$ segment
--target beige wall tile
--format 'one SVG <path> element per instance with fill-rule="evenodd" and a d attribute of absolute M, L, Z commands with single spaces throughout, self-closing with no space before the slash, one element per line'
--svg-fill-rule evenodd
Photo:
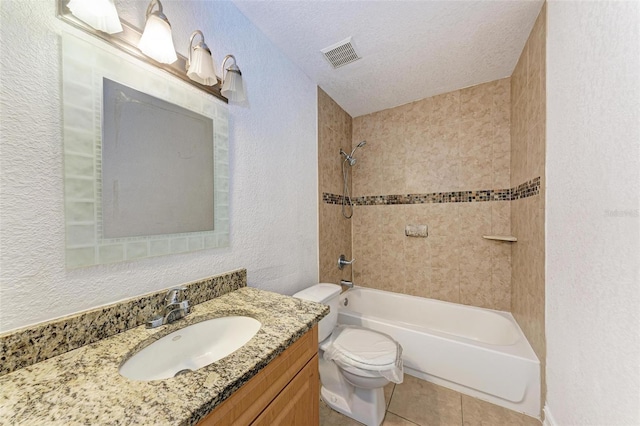
<path fill-rule="evenodd" d="M 421 129 L 412 133 L 405 132 L 405 165 L 414 162 L 423 162 L 429 160 L 432 154 L 439 152 L 438 147 L 435 143 L 431 137 L 430 139 L 428 129 L 424 128 L 419 128 Z"/>
<path fill-rule="evenodd" d="M 538 176 L 542 177 L 541 194 L 527 199 L 512 201 L 511 206 L 511 232 L 518 238 L 518 242 L 512 245 L 511 274 L 511 310 L 541 362 L 542 378 L 545 370 L 544 297 L 544 184 L 545 130 L 545 79 L 546 8 L 544 4 L 512 76 L 511 93 L 512 112 L 511 117 L 511 186 L 515 186 Z"/>
<path fill-rule="evenodd" d="M 526 155 L 527 161 L 527 167 L 528 176 L 535 177 L 544 177 L 545 153 L 545 141 L 544 126 L 541 124 L 537 124 L 531 128 L 531 129 L 527 136 L 527 151 Z"/>
<path fill-rule="evenodd" d="M 456 303 L 461 303 L 460 294 L 460 268 L 454 265 L 450 268 L 430 268 L 426 273 L 426 286 L 427 292 L 425 297 Z"/>
<path fill-rule="evenodd" d="M 404 294 L 415 296 L 429 298 L 428 278 L 428 274 L 429 268 L 425 268 L 424 266 L 418 267 L 412 264 L 407 268 L 405 270 L 405 289 Z"/>
<path fill-rule="evenodd" d="M 340 254 L 345 254 L 349 259 L 351 256 L 351 231 L 350 222 L 342 216 L 339 205 L 320 203 L 319 232 L 319 261 L 320 265 L 319 276 L 320 282 L 327 282 L 338 283 L 342 279 L 351 279 L 351 272 L 345 268 L 341 272 L 337 267 L 337 260 Z"/>
<path fill-rule="evenodd" d="M 432 268 L 452 268 L 460 264 L 463 255 L 459 246 L 455 244 L 456 238 L 446 237 L 432 236 L 428 238 L 427 264 Z"/>
<path fill-rule="evenodd" d="M 460 168 L 460 160 L 457 158 L 453 158 L 448 162 L 435 162 L 431 161 L 421 162 L 415 162 L 408 164 L 404 171 L 405 175 L 405 186 L 403 191 L 394 193 L 424 193 L 454 191 L 460 188 L 458 176 Z"/>
<path fill-rule="evenodd" d="M 463 120 L 474 119 L 491 119 L 493 104 L 493 95 L 496 84 L 495 82 L 489 82 L 460 90 L 460 115 Z"/>
<path fill-rule="evenodd" d="M 460 235 L 461 239 L 479 243 L 484 240 L 481 239 L 482 235 L 488 235 L 491 233 L 492 213 L 492 207 L 495 202 L 476 202 L 474 203 L 460 203 L 459 207 L 460 223 Z"/>
<path fill-rule="evenodd" d="M 479 118 L 462 120 L 460 123 L 458 136 L 459 140 L 459 155 L 462 157 L 476 157 L 482 159 L 487 159 L 491 157 L 493 153 L 494 133 L 495 135 L 494 125 L 490 115 Z"/>
<path fill-rule="evenodd" d="M 379 173 L 375 190 L 374 195 L 402 194 L 406 192 L 407 186 L 405 172 L 404 168 L 393 164 L 384 164 L 379 169 Z"/>
<path fill-rule="evenodd" d="M 404 270 L 402 266 L 404 263 L 404 235 L 398 234 L 382 234 L 380 244 L 380 256 L 379 261 L 375 268 L 383 289 L 394 292 L 404 293 Z"/>
<path fill-rule="evenodd" d="M 388 205 L 384 206 L 370 206 L 377 210 L 376 213 L 377 220 L 379 224 L 381 233 L 386 234 L 398 235 L 404 237 L 405 226 L 407 223 L 407 209 L 411 205 Z"/>
<path fill-rule="evenodd" d="M 489 267 L 477 268 L 460 267 L 460 303 L 475 306 L 492 309 L 496 309 L 497 300 L 501 299 L 502 295 L 493 294 L 492 278 L 490 265 Z"/>
<path fill-rule="evenodd" d="M 512 105 L 520 100 L 521 97 L 525 90 L 526 84 L 526 78 L 528 66 L 528 50 L 529 44 L 527 41 L 514 70 L 511 77 L 511 101 Z"/>
<path fill-rule="evenodd" d="M 492 159 L 490 154 L 488 158 L 480 157 L 462 157 L 460 164 L 459 189 L 468 188 L 472 188 L 475 190 L 487 190 L 492 188 L 493 174 Z"/>
<path fill-rule="evenodd" d="M 510 166 L 511 160 L 509 151 L 505 152 L 494 152 L 492 162 L 493 169 L 492 184 L 492 189 L 507 189 L 511 187 L 510 183 L 511 181 Z"/>
<path fill-rule="evenodd" d="M 424 204 L 416 204 L 404 206 L 404 224 L 427 225 L 429 236 L 447 236 L 456 237 L 460 231 L 460 212 L 461 206 L 456 203 L 428 203 Z"/>
<path fill-rule="evenodd" d="M 511 203 L 507 201 L 490 202 L 491 206 L 491 235 L 511 235 L 511 226 L 510 209 Z M 507 244 L 502 244 L 507 246 Z"/>
<path fill-rule="evenodd" d="M 319 281 L 337 283 L 342 279 L 351 279 L 351 271 L 346 269 L 341 271 L 337 268 L 338 255 L 343 254 L 350 258 L 352 251 L 352 222 L 342 216 L 340 205 L 325 204 L 322 200 L 322 193 L 327 192 L 335 194 L 342 194 L 343 184 L 341 169 L 341 160 L 338 153 L 340 148 L 348 149 L 351 145 L 351 117 L 345 112 L 324 92 L 318 88 L 318 143 L 319 219 Z"/>
<path fill-rule="evenodd" d="M 404 110 L 405 114 L 405 130 L 409 136 L 415 130 L 419 131 L 425 128 L 426 125 L 429 121 L 433 113 L 433 98 L 426 98 L 406 105 Z"/>
<path fill-rule="evenodd" d="M 431 267 L 430 260 L 431 241 L 427 238 L 404 237 L 403 244 L 404 242 L 404 251 L 405 255 L 404 262 L 404 269 L 416 272 L 422 271 L 423 275 L 425 270 Z"/>
<path fill-rule="evenodd" d="M 432 106 L 431 114 L 429 120 L 430 125 L 441 125 L 447 123 L 456 123 L 460 118 L 460 90 L 451 92 L 435 96 L 431 98 Z"/>
<path fill-rule="evenodd" d="M 507 78 L 465 89 L 436 96 L 357 118 L 352 121 L 352 146 L 364 139 L 369 143 L 357 153 L 358 164 L 353 168 L 353 196 L 441 192 L 464 190 L 503 189 L 510 187 L 511 145 L 511 79 Z M 454 203 L 396 206 L 365 206 L 356 208 L 353 221 L 353 254 L 358 260 L 353 269 L 357 284 L 456 302 L 461 300 L 460 268 L 462 264 L 471 265 L 486 277 L 485 289 L 502 293 L 479 302 L 485 305 L 494 304 L 502 309 L 509 304 L 511 287 L 504 280 L 508 267 L 493 271 L 491 255 L 480 237 L 496 230 L 510 230 L 510 218 L 507 208 L 497 208 L 493 219 L 492 203 Z M 429 238 L 404 238 L 405 224 L 427 224 L 429 229 Z M 501 252 L 495 255 L 506 257 L 501 264 L 510 265 L 510 253 Z M 402 249 L 397 239 L 402 240 Z"/>

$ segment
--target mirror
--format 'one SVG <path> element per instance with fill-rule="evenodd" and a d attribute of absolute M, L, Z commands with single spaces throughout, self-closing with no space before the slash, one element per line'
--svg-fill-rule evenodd
<path fill-rule="evenodd" d="M 228 115 L 226 104 L 136 59 L 105 49 L 94 42 L 63 34 L 63 97 L 66 251 L 66 268 L 73 268 L 225 246 L 229 246 L 228 189 Z"/>

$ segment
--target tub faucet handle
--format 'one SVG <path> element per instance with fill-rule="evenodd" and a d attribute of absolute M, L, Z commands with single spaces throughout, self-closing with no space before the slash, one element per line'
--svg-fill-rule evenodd
<path fill-rule="evenodd" d="M 354 261 L 355 263 L 355 259 L 349 260 L 351 261 L 346 260 L 346 259 L 345 255 L 341 254 L 338 260 L 338 267 L 341 271 L 344 267 L 344 266 L 351 265 Z"/>

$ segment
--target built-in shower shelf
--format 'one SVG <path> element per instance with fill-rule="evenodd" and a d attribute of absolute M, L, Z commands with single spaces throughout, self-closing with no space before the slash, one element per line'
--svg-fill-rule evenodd
<path fill-rule="evenodd" d="M 484 235 L 482 236 L 484 239 L 500 241 L 513 242 L 517 242 L 517 238 L 513 236 L 504 236 L 488 235 Z"/>

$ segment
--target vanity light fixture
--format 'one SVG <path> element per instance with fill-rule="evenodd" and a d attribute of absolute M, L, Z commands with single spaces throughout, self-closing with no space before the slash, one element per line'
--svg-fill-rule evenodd
<path fill-rule="evenodd" d="M 200 30 L 196 30 L 191 34 L 188 52 L 188 57 L 186 65 L 187 76 L 192 80 L 207 86 L 212 86 L 218 83 L 218 81 L 215 70 L 216 66 L 210 50 L 206 44 L 203 34 Z M 194 39 L 199 34 L 202 40 L 196 45 L 193 45 Z"/>
<path fill-rule="evenodd" d="M 172 38 L 171 26 L 167 18 L 164 14 L 162 4 L 159 0 L 151 0 L 146 12 L 146 22 L 144 30 L 139 42 L 138 47 L 144 54 L 161 63 L 171 64 L 177 60 L 175 49 Z M 156 5 L 159 10 L 152 11 Z"/>
<path fill-rule="evenodd" d="M 115 34 L 123 31 L 121 23 L 113 0 L 70 0 L 67 6 L 73 15 L 95 29 L 110 34 Z"/>
<path fill-rule="evenodd" d="M 233 55 L 226 55 L 223 61 L 221 73 L 222 81 L 221 94 L 226 97 L 229 101 L 236 102 L 243 102 L 246 98 L 241 72 Z M 228 59 L 233 59 L 233 64 L 226 68 L 225 65 Z"/>

